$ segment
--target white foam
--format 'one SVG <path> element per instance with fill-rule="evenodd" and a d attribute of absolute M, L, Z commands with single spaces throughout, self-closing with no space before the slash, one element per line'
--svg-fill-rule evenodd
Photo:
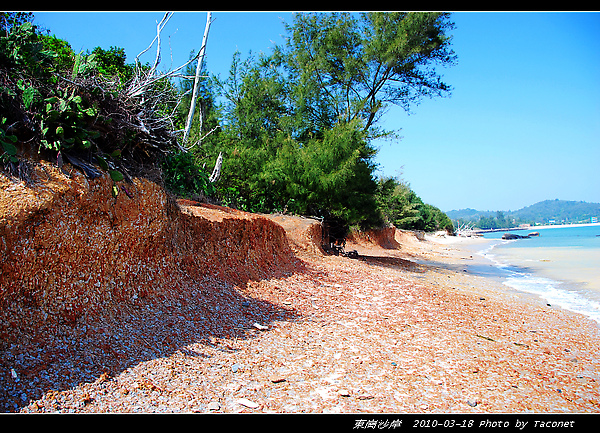
<path fill-rule="evenodd" d="M 515 290 L 536 295 L 543 299 L 548 303 L 586 316 L 600 323 L 600 303 L 581 293 L 576 291 L 575 287 L 563 282 L 554 280 L 536 275 L 520 269 L 514 266 L 499 260 L 495 254 L 492 254 L 493 249 L 498 245 L 508 243 L 504 241 L 492 244 L 485 249 L 477 253 L 491 261 L 496 267 L 505 271 L 507 275 L 503 284 Z"/>

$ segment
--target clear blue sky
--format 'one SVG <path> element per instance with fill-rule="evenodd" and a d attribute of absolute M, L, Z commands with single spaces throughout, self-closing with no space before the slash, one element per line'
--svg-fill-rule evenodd
<path fill-rule="evenodd" d="M 381 143 L 377 161 L 380 165 L 379 174 L 404 178 L 423 200 L 445 211 L 470 207 L 481 210 L 515 210 L 545 199 L 558 199 L 600 202 L 600 13 L 552 13 L 461 12 L 452 14 L 455 25 L 453 47 L 458 57 L 458 65 L 439 71 L 454 89 L 451 97 L 424 101 L 409 115 L 399 108 L 393 108 L 386 115 L 384 127 L 401 130 L 402 141 Z M 34 11 L 35 22 L 70 43 L 75 52 L 90 50 L 97 46 L 107 49 L 111 46 L 124 47 L 129 62 L 152 41 L 163 12 L 94 13 Z M 205 56 L 210 73 L 227 75 L 234 51 L 239 50 L 244 57 L 249 51 L 269 53 L 274 43 L 281 43 L 285 31 L 282 21 L 292 23 L 291 12 L 214 12 Z M 199 50 L 206 20 L 206 12 L 175 12 L 163 34 L 163 45 L 172 50 L 173 63 L 168 50 L 163 53 L 162 64 L 164 68 L 177 67 L 187 60 L 191 49 Z M 153 52 L 144 61 L 152 61 Z"/>

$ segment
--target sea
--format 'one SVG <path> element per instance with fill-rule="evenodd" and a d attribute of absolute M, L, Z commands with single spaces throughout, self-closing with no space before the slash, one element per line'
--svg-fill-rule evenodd
<path fill-rule="evenodd" d="M 529 230 L 519 230 L 487 233 L 483 236 L 490 242 L 481 244 L 483 248 L 476 253 L 490 260 L 501 276 L 503 284 L 513 290 L 542 298 L 546 303 L 587 316 L 600 324 L 600 224 L 570 225 L 543 227 L 533 227 Z M 511 233 L 524 236 L 536 231 L 540 235 L 525 239 L 507 240 L 502 239 L 503 233 Z"/>

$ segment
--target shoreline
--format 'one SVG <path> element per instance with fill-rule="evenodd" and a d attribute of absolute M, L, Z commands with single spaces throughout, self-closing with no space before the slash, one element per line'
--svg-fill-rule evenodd
<path fill-rule="evenodd" d="M 596 226 L 600 227 L 600 223 L 583 223 L 579 224 L 572 224 L 552 225 L 532 226 L 531 229 L 539 229 L 558 228 L 581 227 Z"/>
<path fill-rule="evenodd" d="M 500 266 L 498 262 L 484 255 L 488 251 L 498 245 L 499 239 L 488 239 L 481 237 L 477 238 L 463 238 L 457 242 L 451 239 L 442 244 L 451 245 L 467 253 L 472 254 L 474 265 L 470 267 L 470 272 L 481 277 L 490 278 L 492 283 L 490 283 L 500 295 L 505 294 L 519 298 L 525 302 L 540 306 L 550 306 L 561 309 L 570 314 L 579 314 L 600 326 L 600 322 L 593 315 L 573 306 L 569 301 L 578 300 L 565 299 L 557 300 L 548 294 L 527 290 L 523 287 L 515 288 L 515 277 L 532 279 L 536 281 L 542 280 L 546 283 L 553 284 L 554 289 L 571 296 L 582 296 L 577 292 L 572 292 L 566 289 L 554 287 L 565 285 L 568 289 L 577 286 L 592 287 L 594 282 L 588 281 L 560 278 L 556 274 L 550 273 L 538 266 L 527 266 L 526 259 L 521 258 L 511 263 L 510 256 L 502 255 L 504 259 L 509 261 Z M 433 242 L 441 242 L 433 235 L 427 239 Z M 490 248 L 482 248 L 487 244 Z"/>
<path fill-rule="evenodd" d="M 505 231 L 507 232 L 514 231 L 531 230 L 535 231 L 537 229 L 562 228 L 577 227 L 600 226 L 600 223 L 575 223 L 573 224 L 564 224 L 544 225 L 524 227 L 518 227 L 495 229 L 478 229 L 480 230 L 473 229 L 472 231 L 475 233 L 481 234 L 499 232 Z"/>
<path fill-rule="evenodd" d="M 497 267 L 494 262 L 480 253 L 485 250 L 484 246 L 493 244 L 495 240 L 473 237 L 460 237 L 458 241 L 451 240 L 440 242 L 439 238 L 427 237 L 427 240 L 435 244 L 442 245 L 451 255 L 440 265 L 455 273 L 454 279 L 460 281 L 463 292 L 474 294 L 487 294 L 501 299 L 505 302 L 516 302 L 535 307 L 545 308 L 549 306 L 548 302 L 536 294 L 518 290 L 503 284 L 510 273 Z M 552 306 L 571 314 L 579 314 L 556 306 Z"/>

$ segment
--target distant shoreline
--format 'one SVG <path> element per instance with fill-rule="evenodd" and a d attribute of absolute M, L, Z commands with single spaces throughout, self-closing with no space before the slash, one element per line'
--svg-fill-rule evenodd
<path fill-rule="evenodd" d="M 537 229 L 556 228 L 577 227 L 596 226 L 600 226 L 600 223 L 583 223 L 577 224 L 565 224 L 557 225 L 559 224 L 552 225 L 534 226 L 529 227 L 531 228 Z"/>
<path fill-rule="evenodd" d="M 494 229 L 487 229 L 473 230 L 474 233 L 488 233 L 504 231 L 528 230 L 532 230 L 554 228 L 580 227 L 593 226 L 600 226 L 600 223 L 577 223 L 573 224 L 562 224 L 546 225 L 523 227 L 504 228 Z"/>

